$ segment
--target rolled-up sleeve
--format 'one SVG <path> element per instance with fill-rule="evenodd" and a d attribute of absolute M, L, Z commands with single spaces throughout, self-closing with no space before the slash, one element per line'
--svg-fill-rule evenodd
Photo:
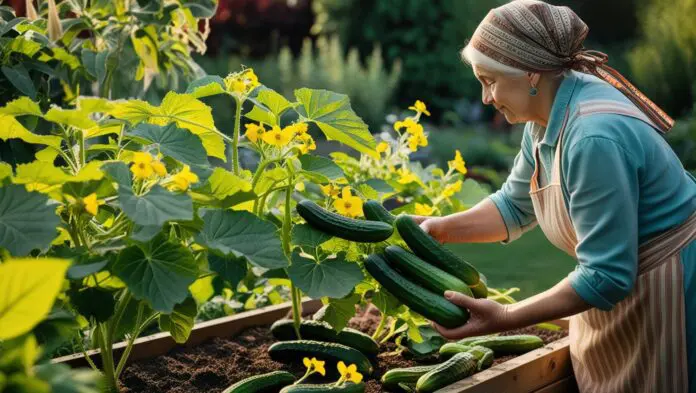
<path fill-rule="evenodd" d="M 569 199 L 569 211 L 578 240 L 576 253 L 579 264 L 569 276 L 571 285 L 588 304 L 603 310 L 609 310 L 629 294 L 635 284 L 638 262 L 638 166 L 635 159 L 615 141 L 602 137 L 593 136 L 580 139 L 568 149 L 565 176 Z"/>
<path fill-rule="evenodd" d="M 488 197 L 495 205 L 499 211 L 503 219 L 507 229 L 507 239 L 502 243 L 508 243 L 519 238 L 524 232 L 534 227 L 536 223 L 532 202 L 529 194 L 530 186 L 530 180 L 534 170 L 534 163 L 532 155 L 532 138 L 529 131 L 525 130 L 521 148 L 514 161 L 513 167 L 509 176 L 501 188 L 501 189 Z"/>

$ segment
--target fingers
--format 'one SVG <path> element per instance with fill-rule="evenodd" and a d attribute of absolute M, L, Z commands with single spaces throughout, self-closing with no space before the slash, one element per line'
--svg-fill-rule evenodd
<path fill-rule="evenodd" d="M 410 215 L 411 218 L 418 224 L 420 224 L 431 217 L 426 216 Z"/>
<path fill-rule="evenodd" d="M 480 301 L 477 299 L 470 297 L 459 292 L 447 290 L 444 294 L 445 298 L 454 304 L 468 309 L 475 310 L 479 309 Z"/>

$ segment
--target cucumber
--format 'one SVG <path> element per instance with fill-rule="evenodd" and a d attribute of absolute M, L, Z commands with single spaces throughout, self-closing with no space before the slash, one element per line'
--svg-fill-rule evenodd
<path fill-rule="evenodd" d="M 302 320 L 300 327 L 300 333 L 303 339 L 306 339 L 325 342 L 332 342 L 342 344 L 358 350 L 364 354 L 371 356 L 376 356 L 379 351 L 379 344 L 368 335 L 354 329 L 348 328 L 344 328 L 339 334 L 326 322 L 310 320 Z M 275 322 L 270 329 L 273 336 L 279 340 L 297 340 L 292 319 L 282 319 Z"/>
<path fill-rule="evenodd" d="M 439 354 L 442 358 L 447 359 L 453 356 L 458 353 L 466 352 L 472 348 L 471 346 L 455 343 L 445 343 L 439 350 Z"/>
<path fill-rule="evenodd" d="M 363 213 L 366 219 L 374 221 L 379 221 L 387 223 L 393 225 L 396 217 L 389 212 L 380 202 L 373 200 L 367 200 L 363 205 Z"/>
<path fill-rule="evenodd" d="M 297 203 L 296 209 L 300 216 L 306 220 L 308 224 L 315 228 L 333 236 L 352 241 L 369 243 L 380 242 L 389 238 L 393 233 L 394 229 L 392 225 L 380 221 L 360 220 L 349 218 L 329 211 L 321 207 L 312 201 L 305 199 Z"/>
<path fill-rule="evenodd" d="M 232 385 L 223 391 L 222 393 L 247 393 L 276 392 L 283 387 L 292 384 L 295 380 L 295 376 L 289 372 L 283 371 L 270 372 L 270 373 L 253 376 L 240 381 Z"/>
<path fill-rule="evenodd" d="M 384 287 L 393 295 L 412 310 L 433 321 L 447 328 L 454 328 L 462 325 L 467 322 L 469 315 L 468 311 L 453 304 L 440 295 L 423 288 L 402 276 L 387 264 L 387 262 L 380 256 L 376 254 L 372 254 L 367 257 L 364 264 L 367 271 Z"/>
<path fill-rule="evenodd" d="M 415 393 L 416 391 L 416 387 L 415 383 L 411 384 L 407 383 L 398 383 L 398 387 L 404 391 L 404 392 L 411 393 Z"/>
<path fill-rule="evenodd" d="M 494 351 L 496 356 L 512 354 L 522 354 L 541 347 L 544 346 L 544 342 L 540 337 L 533 335 L 514 335 L 510 336 L 501 336 L 486 338 L 472 342 L 472 346 L 479 345 L 490 349 Z"/>
<path fill-rule="evenodd" d="M 477 368 L 477 363 L 475 358 L 471 353 L 463 352 L 454 355 L 454 356 L 419 378 L 416 385 L 417 392 L 422 393 L 430 393 L 458 381 L 475 373 Z"/>
<path fill-rule="evenodd" d="M 488 294 L 488 290 L 487 286 L 483 280 L 479 280 L 476 284 L 470 286 L 470 289 L 473 295 L 473 297 L 478 298 L 487 298 Z"/>
<path fill-rule="evenodd" d="M 419 225 L 408 215 L 399 215 L 395 221 L 395 225 L 400 235 L 409 247 L 417 256 L 462 280 L 471 287 L 479 283 L 480 279 L 479 273 L 472 265 L 458 257 L 421 229 Z"/>
<path fill-rule="evenodd" d="M 337 363 L 342 360 L 346 365 L 355 364 L 358 371 L 366 377 L 372 374 L 373 370 L 373 366 L 366 356 L 356 349 L 341 344 L 324 342 L 309 340 L 280 341 L 270 346 L 268 351 L 270 356 L 273 360 L 284 362 L 301 362 L 304 357 L 312 357 L 332 363 Z M 327 373 L 337 374 L 336 370 L 327 367 Z"/>
<path fill-rule="evenodd" d="M 384 252 L 389 264 L 402 272 L 408 278 L 428 289 L 438 294 L 444 295 L 444 291 L 451 290 L 460 292 L 473 298 L 472 293 L 467 284 L 452 275 L 421 259 L 417 256 L 398 246 L 388 246 Z"/>
<path fill-rule="evenodd" d="M 381 381 L 385 388 L 393 388 L 397 386 L 401 383 L 409 384 L 416 383 L 419 378 L 436 367 L 437 365 L 428 365 L 403 368 L 398 368 L 392 369 L 383 374 Z"/>
<path fill-rule="evenodd" d="M 480 340 L 492 338 L 500 336 L 497 334 L 490 334 L 492 335 L 477 336 L 473 336 L 462 339 L 457 341 L 457 344 L 460 344 L 469 346 L 473 346 L 473 343 Z"/>
<path fill-rule="evenodd" d="M 365 384 L 362 382 L 356 384 L 348 382 L 338 387 L 334 386 L 335 383 L 319 384 L 300 384 L 288 386 L 279 391 L 281 393 L 363 393 L 365 390 Z"/>

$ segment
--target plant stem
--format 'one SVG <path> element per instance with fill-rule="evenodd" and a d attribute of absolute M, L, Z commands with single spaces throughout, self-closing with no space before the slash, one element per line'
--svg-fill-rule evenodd
<path fill-rule="evenodd" d="M 100 330 L 99 336 L 100 340 L 99 347 L 100 345 L 100 353 L 102 360 L 102 366 L 106 381 L 106 386 L 107 392 L 118 392 L 118 381 L 115 375 L 112 349 L 112 345 L 108 344 L 107 333 L 108 328 L 105 323 L 101 323 L 95 328 Z"/>
<path fill-rule="evenodd" d="M 80 130 L 78 131 L 79 133 L 78 140 L 80 152 L 80 160 L 81 162 L 79 164 L 80 168 L 86 165 L 87 164 L 86 160 L 86 156 L 85 139 L 84 131 Z"/>
<path fill-rule="evenodd" d="M 380 345 L 381 344 L 385 343 L 395 335 L 396 329 L 396 325 L 397 321 L 395 318 L 390 325 L 390 328 L 388 334 L 380 341 Z"/>
<path fill-rule="evenodd" d="M 292 171 L 289 167 L 289 181 L 286 190 L 284 219 L 282 229 L 282 244 L 284 252 L 287 258 L 290 258 L 290 237 L 292 224 L 291 217 L 291 199 L 294 188 Z M 301 294 L 292 281 L 291 282 L 292 310 L 294 328 L 297 338 L 301 339 L 300 329 L 301 321 Z"/>
<path fill-rule="evenodd" d="M 240 130 L 241 116 L 241 111 L 242 101 L 236 98 L 235 99 L 236 108 L 235 115 L 235 124 L 232 143 L 232 150 L 233 172 L 235 175 L 239 175 L 240 170 L 239 165 L 239 156 L 238 147 Z"/>
<path fill-rule="evenodd" d="M 382 313 L 381 314 L 381 319 L 372 337 L 376 341 L 382 333 L 387 319 L 388 318 L 386 314 Z"/>

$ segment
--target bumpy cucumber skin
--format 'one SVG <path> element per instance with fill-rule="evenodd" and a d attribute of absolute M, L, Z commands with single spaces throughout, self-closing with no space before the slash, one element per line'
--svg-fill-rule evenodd
<path fill-rule="evenodd" d="M 393 226 L 383 222 L 366 220 L 358 220 L 346 217 L 329 211 L 321 207 L 312 201 L 306 199 L 301 201 L 297 204 L 296 209 L 300 216 L 306 220 L 309 225 L 330 235 L 357 242 L 363 242 L 367 243 L 384 241 L 392 235 L 394 230 Z"/>
<path fill-rule="evenodd" d="M 540 337 L 532 335 L 514 335 L 512 336 L 501 336 L 486 338 L 476 341 L 471 344 L 473 346 L 482 346 L 490 349 L 494 351 L 496 356 L 512 354 L 522 354 L 541 347 L 545 344 Z"/>
<path fill-rule="evenodd" d="M 247 393 L 276 392 L 283 387 L 291 384 L 296 380 L 294 375 L 288 372 L 282 371 L 276 371 L 270 373 L 253 376 L 240 381 L 225 389 L 222 393 Z"/>
<path fill-rule="evenodd" d="M 494 353 L 495 352 L 491 351 L 484 354 L 481 359 L 478 360 L 477 365 L 477 371 L 481 371 L 490 367 L 491 367 L 494 361 Z"/>
<path fill-rule="evenodd" d="M 473 347 L 456 343 L 445 343 L 439 350 L 439 354 L 441 358 L 447 359 L 453 356 L 458 353 L 470 351 L 469 350 Z"/>
<path fill-rule="evenodd" d="M 396 217 L 389 212 L 380 202 L 373 200 L 367 200 L 363 205 L 363 213 L 366 219 L 374 221 L 379 221 L 387 223 L 393 226 Z"/>
<path fill-rule="evenodd" d="M 454 355 L 453 357 L 422 376 L 418 379 L 416 387 L 418 393 L 430 393 L 473 374 L 477 368 L 477 363 L 473 355 L 467 352 L 463 352 Z"/>
<path fill-rule="evenodd" d="M 392 388 L 399 385 L 401 383 L 411 384 L 416 383 L 419 378 L 436 367 L 437 365 L 428 365 L 403 368 L 398 368 L 392 369 L 383 374 L 381 381 L 385 388 Z"/>
<path fill-rule="evenodd" d="M 337 333 L 330 325 L 322 321 L 304 320 L 300 326 L 300 333 L 304 339 L 326 342 L 332 342 L 345 345 L 358 350 L 366 355 L 373 356 L 377 355 L 379 351 L 379 344 L 369 336 L 357 330 L 349 328 L 344 328 L 341 332 Z M 279 340 L 297 340 L 292 319 L 282 319 L 275 322 L 270 329 L 273 336 Z"/>
<path fill-rule="evenodd" d="M 302 361 L 303 357 L 314 357 L 334 363 L 341 361 L 347 364 L 355 364 L 359 372 L 366 377 L 372 374 L 373 370 L 373 366 L 367 357 L 359 351 L 353 348 L 340 344 L 323 342 L 311 340 L 295 340 L 291 341 L 284 341 L 275 343 L 269 347 L 268 353 L 273 360 L 288 362 L 298 362 Z M 335 374 L 334 370 L 327 367 L 327 372 Z"/>
<path fill-rule="evenodd" d="M 363 393 L 365 390 L 365 384 L 361 382 L 357 384 L 351 383 L 346 383 L 338 387 L 334 386 L 334 383 L 322 384 L 300 384 L 287 386 L 280 391 L 280 393 Z"/>
<path fill-rule="evenodd" d="M 468 311 L 455 305 L 444 298 L 444 296 L 436 294 L 416 284 L 402 276 L 392 268 L 388 264 L 380 255 L 372 254 L 366 258 L 364 265 L 368 272 L 383 286 L 400 301 L 418 313 L 431 320 L 447 328 L 454 328 L 462 325 L 467 322 L 469 315 Z"/>
<path fill-rule="evenodd" d="M 408 278 L 428 289 L 438 294 L 444 295 L 444 291 L 451 290 L 460 292 L 468 296 L 473 297 L 473 295 L 467 284 L 456 277 L 421 259 L 417 256 L 398 246 L 388 246 L 384 252 L 389 263 L 403 273 Z"/>
<path fill-rule="evenodd" d="M 422 230 L 418 224 L 409 215 L 399 215 L 395 221 L 395 225 L 400 235 L 412 251 L 421 258 L 462 280 L 470 287 L 479 283 L 480 279 L 478 271 L 469 263 L 461 259 L 444 247 L 431 236 Z"/>
<path fill-rule="evenodd" d="M 493 338 L 498 336 L 496 333 L 495 335 L 475 336 L 465 338 L 457 341 L 456 343 L 459 344 L 463 345 L 472 346 L 474 342 L 479 341 L 485 339 Z"/>

